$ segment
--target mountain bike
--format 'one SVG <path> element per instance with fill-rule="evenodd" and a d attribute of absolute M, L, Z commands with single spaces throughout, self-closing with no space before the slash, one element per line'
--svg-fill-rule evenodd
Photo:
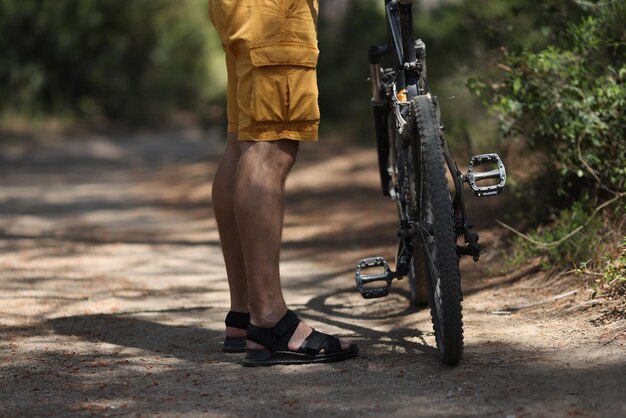
<path fill-rule="evenodd" d="M 426 44 L 414 36 L 412 0 L 385 0 L 388 39 L 386 43 L 369 47 L 370 74 L 372 87 L 372 106 L 382 193 L 396 202 L 399 218 L 398 241 L 394 272 L 383 257 L 369 257 L 358 262 L 355 276 L 357 288 L 364 298 L 376 298 L 388 295 L 393 281 L 408 276 L 411 292 L 411 303 L 416 306 L 429 304 L 437 347 L 441 360 L 447 364 L 456 364 L 461 360 L 463 348 L 462 297 L 459 263 L 460 256 L 470 256 L 477 262 L 484 251 L 479 242 L 479 234 L 472 231 L 464 203 L 464 183 L 468 184 L 474 194 L 481 197 L 497 195 L 503 190 L 506 180 L 506 170 L 499 156 L 494 153 L 472 156 L 466 175 L 460 172 L 447 147 L 437 98 L 430 90 L 426 76 Z M 388 69 L 382 65 L 383 59 L 391 65 Z"/>

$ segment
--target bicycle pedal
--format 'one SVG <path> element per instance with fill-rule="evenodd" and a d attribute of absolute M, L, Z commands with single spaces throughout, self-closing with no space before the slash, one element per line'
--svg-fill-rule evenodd
<path fill-rule="evenodd" d="M 365 299 L 384 297 L 388 295 L 391 287 L 391 283 L 393 279 L 393 275 L 386 261 L 383 257 L 369 257 L 361 260 L 357 263 L 355 277 L 356 285 L 358 290 Z M 382 267 L 382 272 L 375 274 L 363 274 L 363 270 Z M 385 286 L 375 287 L 365 287 L 369 284 L 374 282 L 385 282 Z"/>
<path fill-rule="evenodd" d="M 467 174 L 466 179 L 475 195 L 479 197 L 491 196 L 500 194 L 504 188 L 506 181 L 506 170 L 502 161 L 498 155 L 494 153 L 473 156 L 470 161 Z M 490 166 L 494 169 L 487 171 L 476 171 L 476 168 L 481 166 Z M 492 180 L 497 178 L 498 182 L 496 184 L 482 185 L 478 184 L 488 180 Z"/>

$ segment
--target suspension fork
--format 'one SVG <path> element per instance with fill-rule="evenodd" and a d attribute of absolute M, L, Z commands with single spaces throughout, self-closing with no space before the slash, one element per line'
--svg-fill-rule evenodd
<path fill-rule="evenodd" d="M 381 58 L 389 52 L 389 45 L 373 45 L 369 47 L 368 53 L 370 64 L 370 77 L 372 89 L 372 98 L 370 104 L 373 114 L 377 148 L 379 170 L 382 192 L 384 196 L 391 196 L 393 184 L 391 175 L 388 170 L 389 163 L 390 139 L 388 128 L 389 110 L 389 100 L 383 94 L 381 80 Z"/>

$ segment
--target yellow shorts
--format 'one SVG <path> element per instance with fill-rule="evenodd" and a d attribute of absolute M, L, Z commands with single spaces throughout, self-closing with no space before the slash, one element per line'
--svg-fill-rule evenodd
<path fill-rule="evenodd" d="M 284 139 L 317 141 L 320 115 L 319 113 L 316 68 L 318 56 L 316 21 L 318 10 L 318 0 L 209 0 L 209 12 L 211 20 L 220 36 L 225 51 L 228 76 L 228 92 L 227 103 L 228 132 L 237 133 L 239 141 L 267 141 Z"/>

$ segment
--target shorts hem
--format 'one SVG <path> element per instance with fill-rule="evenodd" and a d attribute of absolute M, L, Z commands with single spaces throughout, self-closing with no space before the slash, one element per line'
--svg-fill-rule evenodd
<path fill-rule="evenodd" d="M 238 136 L 238 141 L 271 141 L 287 139 L 289 140 L 306 141 L 311 141 L 315 142 L 318 141 L 318 130 L 317 125 L 311 128 L 301 129 L 266 129 L 239 131 Z"/>

